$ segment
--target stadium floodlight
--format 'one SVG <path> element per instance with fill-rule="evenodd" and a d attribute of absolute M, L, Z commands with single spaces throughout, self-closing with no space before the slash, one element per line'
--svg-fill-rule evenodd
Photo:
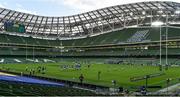
<path fill-rule="evenodd" d="M 164 23 L 160 21 L 155 21 L 154 23 L 153 21 L 151 25 L 154 26 L 158 26 L 156 27 L 163 25 Z"/>
<path fill-rule="evenodd" d="M 121 17 L 124 17 L 124 14 L 121 14 Z"/>
<path fill-rule="evenodd" d="M 176 14 L 180 14 L 180 10 L 176 10 L 175 13 Z"/>
<path fill-rule="evenodd" d="M 164 12 L 161 10 L 159 11 L 157 12 L 161 14 Z"/>
<path fill-rule="evenodd" d="M 133 13 L 131 11 L 130 16 L 133 16 Z"/>
<path fill-rule="evenodd" d="M 144 11 L 141 13 L 144 15 L 147 13 Z"/>

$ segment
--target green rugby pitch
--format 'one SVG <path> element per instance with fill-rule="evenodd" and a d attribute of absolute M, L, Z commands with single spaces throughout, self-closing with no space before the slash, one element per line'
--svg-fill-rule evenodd
<path fill-rule="evenodd" d="M 102 64 L 91 63 L 91 65 L 89 69 L 87 65 L 88 64 L 81 64 L 81 70 L 69 69 L 62 69 L 61 66 L 62 65 L 66 64 L 71 65 L 76 64 L 73 62 L 61 62 L 57 63 L 45 63 L 25 64 L 0 64 L 0 69 L 7 69 L 7 67 L 10 71 L 17 72 L 21 72 L 29 74 L 30 73 L 24 69 L 26 68 L 30 69 L 34 69 L 36 70 L 38 66 L 45 66 L 46 68 L 46 72 L 45 74 L 37 73 L 36 71 L 35 75 L 53 78 L 55 78 L 79 82 L 79 78 L 80 74 L 83 74 L 84 76 L 84 83 L 88 83 L 93 84 L 106 86 L 113 87 L 112 82 L 112 80 L 116 80 L 117 83 L 116 86 L 117 87 L 121 86 L 127 88 L 131 89 L 136 88 L 139 86 L 145 85 L 145 80 L 140 81 L 136 82 L 131 82 L 130 79 L 132 77 L 140 76 L 144 76 L 148 74 L 159 73 L 159 67 L 157 66 L 147 66 L 135 65 L 117 64 L 119 65 L 111 64 L 106 64 L 100 63 Z M 171 78 L 172 79 L 171 83 L 174 84 L 178 82 L 178 78 L 180 78 L 180 67 L 170 67 L 168 71 L 164 70 L 162 71 L 166 74 L 161 76 L 149 79 L 148 81 L 148 85 L 161 85 L 162 87 L 166 87 L 166 80 L 167 78 Z M 98 80 L 98 71 L 101 71 L 100 78 L 100 80 Z"/>

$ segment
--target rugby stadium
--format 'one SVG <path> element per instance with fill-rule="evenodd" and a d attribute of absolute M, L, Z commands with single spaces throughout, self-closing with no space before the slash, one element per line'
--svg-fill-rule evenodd
<path fill-rule="evenodd" d="M 180 3 L 167 1 L 153 1 L 149 2 L 142 2 L 119 5 L 108 7 L 87 12 L 69 16 L 56 17 L 42 16 L 20 12 L 13 10 L 4 8 L 0 8 L 0 96 L 112 96 L 126 96 L 124 95 L 139 96 L 145 95 L 154 96 L 180 96 Z"/>

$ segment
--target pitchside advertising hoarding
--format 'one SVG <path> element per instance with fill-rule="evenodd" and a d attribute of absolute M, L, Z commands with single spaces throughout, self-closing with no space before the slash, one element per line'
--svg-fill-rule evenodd
<path fill-rule="evenodd" d="M 10 32 L 16 32 L 25 33 L 26 32 L 25 27 L 23 24 L 17 22 L 11 21 L 5 21 L 4 23 L 4 27 L 5 31 Z"/>

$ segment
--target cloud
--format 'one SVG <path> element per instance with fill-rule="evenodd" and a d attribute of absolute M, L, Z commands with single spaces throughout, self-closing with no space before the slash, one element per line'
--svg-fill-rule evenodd
<path fill-rule="evenodd" d="M 118 5 L 130 3 L 140 2 L 151 1 L 158 1 L 156 0 L 40 0 L 43 1 L 49 2 L 57 4 L 63 4 L 68 7 L 72 9 L 75 9 L 76 11 L 78 10 L 80 12 L 85 12 L 98 9 L 101 8 L 107 7 L 115 5 Z M 171 1 L 180 2 L 179 0 L 173 0 Z M 168 0 L 162 0 L 165 1 L 170 1 Z"/>
<path fill-rule="evenodd" d="M 2 4 L 0 4 L 1 9 L 2 8 L 4 8 L 6 7 Z"/>
<path fill-rule="evenodd" d="M 16 8 L 18 9 L 14 9 L 17 11 L 27 13 L 36 15 L 39 14 L 35 11 L 27 10 L 28 9 Z"/>
<path fill-rule="evenodd" d="M 69 13 L 67 14 L 70 15 L 80 13 L 86 12 L 102 8 L 111 6 L 124 4 L 137 2 L 154 1 L 158 1 L 156 0 L 29 0 L 30 4 L 34 4 L 35 2 L 47 5 L 47 4 L 51 5 L 50 4 L 56 6 L 55 8 L 60 8 L 60 10 L 64 9 L 62 10 L 66 12 L 63 12 L 63 14 Z M 27 13 L 34 14 L 38 14 L 36 10 L 35 12 L 32 8 L 28 8 L 26 7 L 21 5 L 21 1 L 20 3 L 19 1 L 20 4 L 16 3 L 12 5 L 14 6 L 9 8 L 14 9 L 15 9 L 15 10 Z M 11 6 L 6 4 L 7 3 L 0 2 L 0 7 L 7 8 L 9 7 L 7 6 Z M 47 9 L 43 7 L 42 5 L 42 9 L 45 11 L 43 12 L 40 13 L 46 13 Z M 180 0 L 171 0 L 171 1 L 180 2 Z M 164 1 L 168 1 L 170 0 L 162 0 Z M 57 14 L 59 12 L 53 12 Z M 67 10 L 72 10 L 68 12 Z M 53 10 L 53 6 L 52 7 L 52 11 Z M 39 7 L 40 9 L 41 9 L 41 7 Z M 8 1 L 3 1 L 6 2 Z M 48 10 L 50 10 L 51 8 L 49 9 Z"/>
<path fill-rule="evenodd" d="M 7 4 L 6 2 L 0 2 L 0 7 L 2 8 L 6 8 Z"/>
<path fill-rule="evenodd" d="M 35 11 L 28 10 L 23 7 L 24 6 L 18 3 L 14 4 L 16 5 L 16 9 L 14 10 L 21 12 L 32 14 L 37 15 L 37 12 Z"/>
<path fill-rule="evenodd" d="M 17 3 L 15 4 L 18 8 L 22 8 L 23 6 L 21 4 Z"/>
<path fill-rule="evenodd" d="M 97 4 L 98 6 L 97 2 L 94 1 L 96 1 L 100 2 L 97 0 L 63 0 L 63 4 L 69 7 L 73 7 L 71 8 L 77 9 L 81 11 L 86 11 L 87 9 L 87 11 L 95 9 L 98 7 Z"/>
<path fill-rule="evenodd" d="M 37 14 L 37 12 L 35 11 L 28 10 L 24 8 L 21 4 L 17 3 L 15 5 L 15 10 L 21 12 L 32 14 L 38 15 Z M 0 2 L 0 7 L 3 8 L 7 8 L 12 9 L 10 8 L 9 8 L 7 3 L 5 2 Z"/>

